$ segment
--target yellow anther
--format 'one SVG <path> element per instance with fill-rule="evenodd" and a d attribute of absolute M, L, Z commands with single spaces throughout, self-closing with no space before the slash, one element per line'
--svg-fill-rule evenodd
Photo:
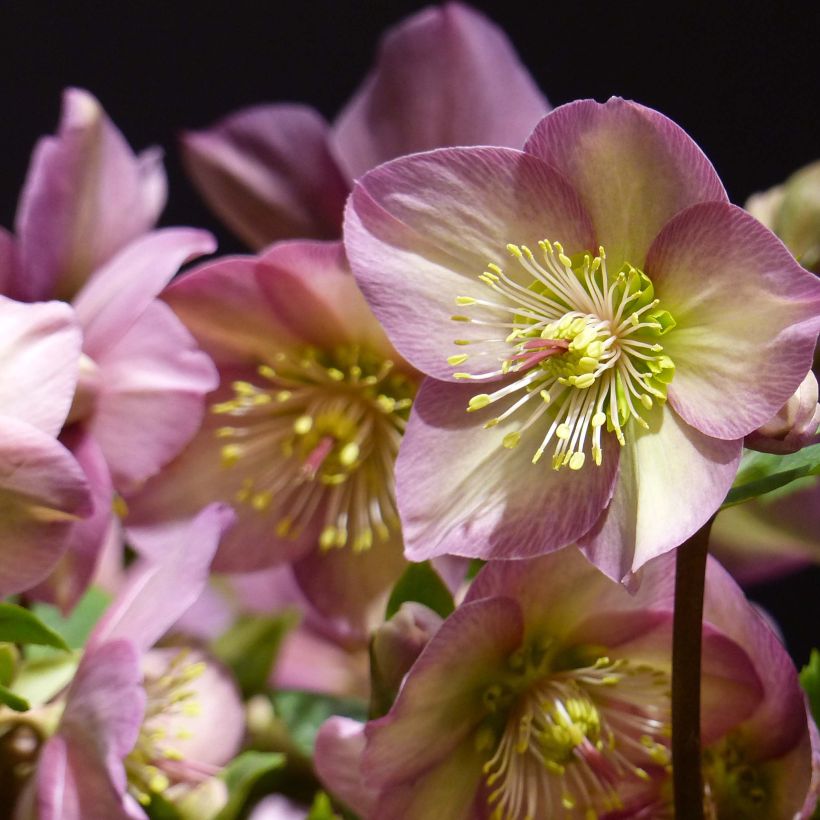
<path fill-rule="evenodd" d="M 294 421 L 293 428 L 294 432 L 300 435 L 305 435 L 313 428 L 313 418 L 309 415 L 301 415 Z"/>
<path fill-rule="evenodd" d="M 521 438 L 521 434 L 516 431 L 508 433 L 503 437 L 502 442 L 503 446 L 508 449 L 512 449 L 518 445 Z"/>
<path fill-rule="evenodd" d="M 506 247 L 507 251 L 512 255 L 520 259 L 523 255 L 521 248 L 519 246 L 512 244 L 508 244 Z"/>
<path fill-rule="evenodd" d="M 558 258 L 562 265 L 566 268 L 571 269 L 572 265 L 571 259 L 563 253 L 559 253 Z"/>
<path fill-rule="evenodd" d="M 487 406 L 492 402 L 491 397 L 487 394 L 477 394 L 470 399 L 467 410 L 469 412 L 474 412 Z"/>
<path fill-rule="evenodd" d="M 345 375 L 343 371 L 335 367 L 331 367 L 327 369 L 327 373 L 330 378 L 334 381 L 344 381 Z"/>
<path fill-rule="evenodd" d="M 465 306 L 474 305 L 477 301 L 475 298 L 467 296 L 459 296 L 455 298 L 455 303 L 460 306 Z"/>
<path fill-rule="evenodd" d="M 640 399 L 643 406 L 648 410 L 652 408 L 653 402 L 651 396 L 647 394 L 641 394 Z"/>
<path fill-rule="evenodd" d="M 591 373 L 584 373 L 582 375 L 571 377 L 570 382 L 576 387 L 580 389 L 587 389 L 595 383 L 595 376 Z"/>
<path fill-rule="evenodd" d="M 288 390 L 281 390 L 276 393 L 276 400 L 281 403 L 288 401 L 292 396 L 292 392 Z"/>
<path fill-rule="evenodd" d="M 584 464 L 585 460 L 585 454 L 582 452 L 576 452 L 571 455 L 569 462 L 570 469 L 574 470 L 578 470 L 582 468 Z"/>
<path fill-rule="evenodd" d="M 594 428 L 601 427 L 606 421 L 606 416 L 604 412 L 598 411 L 593 415 L 591 420 L 591 424 Z"/>
<path fill-rule="evenodd" d="M 222 446 L 220 452 L 222 466 L 227 468 L 236 465 L 242 454 L 242 450 L 240 446 L 236 444 L 228 444 Z"/>
<path fill-rule="evenodd" d="M 500 423 L 500 418 L 496 417 L 491 419 L 484 423 L 483 428 L 488 429 L 494 427 Z"/>
<path fill-rule="evenodd" d="M 263 365 L 258 366 L 257 370 L 258 374 L 270 380 L 275 379 L 277 375 L 274 369 L 268 365 Z"/>
<path fill-rule="evenodd" d="M 562 440 L 568 439 L 571 433 L 571 428 L 565 423 L 561 423 L 556 429 L 555 433 L 556 437 Z"/>
<path fill-rule="evenodd" d="M 457 355 L 452 355 L 447 358 L 448 365 L 455 366 L 462 364 L 470 357 L 466 354 L 455 354 Z"/>
<path fill-rule="evenodd" d="M 289 535 L 293 522 L 292 518 L 285 516 L 278 521 L 276 527 L 276 534 L 280 537 L 285 537 Z"/>
<path fill-rule="evenodd" d="M 112 509 L 115 515 L 119 516 L 120 518 L 124 518 L 128 515 L 129 511 L 128 505 L 122 496 L 115 492 L 112 499 Z"/>
<path fill-rule="evenodd" d="M 550 404 L 551 398 L 550 394 L 547 390 L 543 389 L 539 393 L 542 399 L 546 404 Z"/>
<path fill-rule="evenodd" d="M 453 315 L 449 317 L 452 321 L 461 322 L 469 322 L 473 321 L 468 317 L 463 315 Z"/>
<path fill-rule="evenodd" d="M 236 434 L 237 430 L 236 428 L 227 426 L 216 428 L 215 435 L 218 438 L 231 438 Z"/>
<path fill-rule="evenodd" d="M 336 539 L 336 527 L 332 525 L 328 525 L 321 532 L 319 540 L 320 548 L 323 550 L 327 550 L 333 547 Z"/>
<path fill-rule="evenodd" d="M 360 453 L 359 445 L 355 442 L 348 442 L 341 450 L 339 454 L 339 460 L 343 466 L 348 467 L 352 466 L 356 462 L 359 457 Z"/>
<path fill-rule="evenodd" d="M 272 499 L 272 494 L 268 491 L 262 491 L 254 494 L 251 498 L 251 506 L 257 511 L 263 511 L 270 506 Z"/>

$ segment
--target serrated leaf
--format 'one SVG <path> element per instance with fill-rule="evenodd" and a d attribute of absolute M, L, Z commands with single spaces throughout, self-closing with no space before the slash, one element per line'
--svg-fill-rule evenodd
<path fill-rule="evenodd" d="M 746 450 L 744 454 L 736 479 L 722 506 L 725 508 L 771 492 L 807 476 L 820 475 L 820 444 L 816 444 L 792 454 L 779 455 Z"/>
<path fill-rule="evenodd" d="M 46 624 L 32 612 L 18 605 L 0 601 L 0 641 L 19 644 L 34 644 L 48 646 L 67 651 L 69 648 L 62 636 Z"/>
<path fill-rule="evenodd" d="M 285 756 L 279 753 L 248 751 L 236 757 L 218 776 L 225 781 L 229 792 L 229 799 L 224 808 L 219 812 L 214 820 L 234 820 L 238 817 L 251 790 L 259 779 L 270 772 L 283 767 L 286 761 Z"/>
<path fill-rule="evenodd" d="M 268 687 L 267 682 L 283 637 L 295 623 L 298 617 L 289 613 L 275 617 L 248 616 L 241 618 L 212 644 L 211 648 L 217 658 L 230 668 L 235 676 L 245 699 L 253 695 L 267 691 Z"/>
<path fill-rule="evenodd" d="M 425 605 L 445 619 L 454 609 L 452 594 L 429 562 L 411 563 L 396 583 L 391 593 L 386 609 L 385 620 L 390 619 L 398 610 L 402 604 L 408 601 L 414 601 Z"/>
<path fill-rule="evenodd" d="M 816 722 L 820 723 L 820 650 L 814 648 L 811 653 L 809 663 L 800 671 L 800 682 L 808 698 L 812 714 Z"/>
<path fill-rule="evenodd" d="M 31 708 L 28 701 L 14 693 L 4 686 L 0 685 L 0 703 L 5 705 L 18 712 L 24 712 Z"/>

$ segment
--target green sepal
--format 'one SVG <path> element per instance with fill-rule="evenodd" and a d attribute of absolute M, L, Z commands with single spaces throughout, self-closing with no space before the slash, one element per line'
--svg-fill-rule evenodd
<path fill-rule="evenodd" d="M 16 694 L 4 686 L 0 685 L 0 704 L 4 704 L 13 710 L 19 712 L 23 712 L 30 709 L 30 703 L 25 699 Z"/>
<path fill-rule="evenodd" d="M 329 797 L 325 792 L 319 791 L 315 796 L 314 800 L 307 816 L 306 820 L 341 820 L 341 815 L 335 813 Z"/>
<path fill-rule="evenodd" d="M 33 644 L 47 646 L 68 651 L 69 646 L 60 634 L 46 624 L 32 612 L 18 605 L 0 601 L 0 641 L 19 644 Z"/>
<path fill-rule="evenodd" d="M 143 807 L 150 820 L 182 820 L 182 816 L 173 803 L 169 801 L 160 794 L 153 793 L 150 795 L 151 801 L 148 805 Z"/>
<path fill-rule="evenodd" d="M 820 475 L 820 444 L 816 444 L 791 454 L 783 455 L 764 453 L 749 450 L 745 451 L 734 483 L 723 503 L 722 509 L 771 492 L 807 476 Z"/>
<path fill-rule="evenodd" d="M 255 694 L 266 692 L 268 688 L 268 680 L 282 641 L 287 632 L 298 622 L 298 613 L 288 612 L 274 617 L 246 616 L 239 619 L 230 629 L 215 640 L 210 647 L 216 657 L 232 670 L 245 699 Z"/>
<path fill-rule="evenodd" d="M 0 646 L 0 685 L 8 686 L 14 680 L 20 658 L 20 654 L 15 645 L 11 643 L 2 643 Z"/>
<path fill-rule="evenodd" d="M 655 335 L 661 336 L 666 334 L 676 326 L 676 321 L 669 311 L 662 309 L 657 309 L 653 311 L 649 311 L 646 315 L 646 321 L 657 323 L 660 327 L 654 330 Z"/>
<path fill-rule="evenodd" d="M 820 723 L 820 650 L 816 649 L 812 650 L 808 664 L 804 666 L 800 673 L 800 683 L 807 696 L 813 717 L 816 723 Z"/>
<path fill-rule="evenodd" d="M 408 601 L 418 602 L 423 604 L 445 619 L 455 609 L 452 594 L 429 562 L 410 564 L 396 583 L 389 598 L 385 614 L 385 620 L 389 620 L 398 610 L 402 604 Z"/>
<path fill-rule="evenodd" d="M 218 776 L 226 783 L 229 794 L 227 803 L 213 820 L 235 820 L 240 814 L 251 791 L 257 782 L 264 776 L 283 767 L 286 762 L 286 756 L 280 753 L 252 751 L 246 751 L 237 757 L 223 769 Z"/>

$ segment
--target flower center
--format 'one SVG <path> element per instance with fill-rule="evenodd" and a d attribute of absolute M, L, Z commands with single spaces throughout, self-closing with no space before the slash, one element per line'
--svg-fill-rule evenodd
<path fill-rule="evenodd" d="M 309 347 L 295 353 L 278 353 L 273 362 L 259 366 L 260 385 L 241 380 L 233 383 L 234 399 L 212 405 L 211 412 L 231 417 L 231 425 L 217 428 L 223 467 L 242 471 L 243 479 L 234 500 L 273 517 L 278 536 L 297 538 L 317 515 L 324 521 L 319 540 L 322 549 L 351 545 L 357 551 L 370 548 L 376 536 L 385 541 L 398 522 L 394 492 L 393 466 L 415 391 L 415 384 L 390 361 L 381 359 L 356 346 L 344 346 L 329 352 Z"/>
<path fill-rule="evenodd" d="M 640 427 L 649 427 L 644 417 L 656 401 L 663 402 L 675 368 L 658 339 L 676 326 L 672 315 L 660 308 L 651 282 L 643 272 L 626 262 L 614 276 L 607 269 L 604 248 L 599 248 L 597 257 L 585 252 L 568 258 L 559 242 L 539 241 L 540 261 L 527 246 L 508 245 L 508 250 L 521 267 L 512 277 L 493 263 L 478 278 L 494 292 L 492 300 L 458 296 L 455 303 L 509 315 L 509 321 L 494 321 L 462 315 L 452 316 L 452 320 L 504 331 L 508 352 L 496 368 L 481 372 L 456 372 L 455 378 L 470 380 L 495 380 L 506 377 L 504 386 L 492 393 L 478 393 L 469 401 L 468 412 L 479 411 L 499 401 L 504 410 L 486 422 L 488 428 L 512 418 L 518 425 L 501 440 L 506 448 L 518 446 L 523 433 L 540 420 L 548 428 L 532 458 L 536 464 L 554 439 L 553 468 L 580 469 L 585 464 L 587 438 L 591 438 L 591 453 L 596 466 L 602 463 L 602 429 L 612 432 L 622 446 L 625 442 L 624 430 L 633 419 Z M 465 352 L 447 358 L 450 364 L 458 367 L 472 358 Z M 476 338 L 455 340 L 456 345 L 469 345 L 501 339 Z"/>
<path fill-rule="evenodd" d="M 649 771 L 669 768 L 669 677 L 664 671 L 602 656 L 588 665 L 567 669 L 558 654 L 542 648 L 518 653 L 509 660 L 512 673 L 483 692 L 487 716 L 475 736 L 476 747 L 490 756 L 484 766 L 486 793 L 493 820 L 533 820 L 537 817 L 597 818 L 599 814 L 623 808 L 621 788 L 650 781 Z"/>
<path fill-rule="evenodd" d="M 186 719 L 199 715 L 200 709 L 192 683 L 206 670 L 204 662 L 191 662 L 185 649 L 176 653 L 159 674 L 146 673 L 143 683 L 147 697 L 145 715 L 136 744 L 125 760 L 125 766 L 130 791 L 142 805 L 150 805 L 153 795 L 163 793 L 174 781 L 199 779 L 213 772 L 192 772 L 192 765 L 184 760 L 184 756 L 175 745 L 175 741 L 187 740 L 191 735 L 185 726 Z"/>
<path fill-rule="evenodd" d="M 769 816 L 770 792 L 765 778 L 755 765 L 748 762 L 742 742 L 737 737 L 729 736 L 716 745 L 703 751 L 703 767 L 705 786 L 704 805 L 707 817 L 729 817 L 745 820 Z"/>

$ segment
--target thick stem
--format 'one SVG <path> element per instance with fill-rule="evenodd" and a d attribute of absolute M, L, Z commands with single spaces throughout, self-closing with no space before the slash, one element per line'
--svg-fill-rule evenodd
<path fill-rule="evenodd" d="M 701 770 L 700 717 L 701 639 L 706 560 L 709 535 L 712 523 L 712 518 L 678 549 L 676 555 L 675 601 L 673 636 L 672 698 L 672 755 L 675 817 L 687 820 L 703 820 L 703 787 Z"/>

